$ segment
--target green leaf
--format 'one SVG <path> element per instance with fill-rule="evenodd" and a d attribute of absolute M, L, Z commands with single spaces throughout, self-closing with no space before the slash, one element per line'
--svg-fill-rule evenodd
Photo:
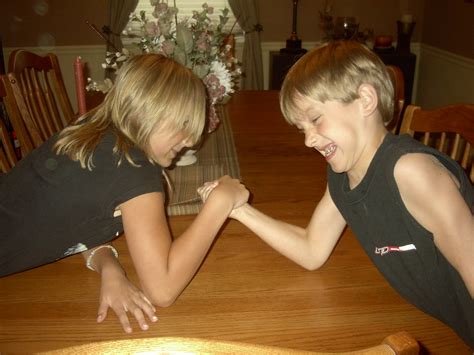
<path fill-rule="evenodd" d="M 178 23 L 176 30 L 176 40 L 178 47 L 180 47 L 186 54 L 191 52 L 193 48 L 193 37 L 192 33 L 186 25 L 182 23 Z"/>
<path fill-rule="evenodd" d="M 205 64 L 202 64 L 194 66 L 193 71 L 200 79 L 202 79 L 209 73 L 210 67 L 210 66 Z"/>
<path fill-rule="evenodd" d="M 187 55 L 181 47 L 177 46 L 176 46 L 174 50 L 173 57 L 174 60 L 181 64 L 185 66 L 187 66 Z"/>

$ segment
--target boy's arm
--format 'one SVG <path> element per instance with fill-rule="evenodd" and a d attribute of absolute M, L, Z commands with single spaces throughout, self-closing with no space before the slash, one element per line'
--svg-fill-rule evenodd
<path fill-rule="evenodd" d="M 474 217 L 458 189 L 459 184 L 449 171 L 431 156 L 424 154 L 409 154 L 402 157 L 397 163 L 395 169 L 395 178 L 403 201 L 408 210 L 417 221 L 434 235 L 434 242 L 441 252 L 459 273 L 472 297 L 474 298 Z"/>
<path fill-rule="evenodd" d="M 231 216 L 245 225 L 272 247 L 279 252 L 303 267 L 310 270 L 318 269 L 326 262 L 340 237 L 346 225 L 346 222 L 333 202 L 327 188 L 325 193 L 315 210 L 308 226 L 306 229 L 271 218 L 248 204 L 242 206 L 232 212 Z"/>

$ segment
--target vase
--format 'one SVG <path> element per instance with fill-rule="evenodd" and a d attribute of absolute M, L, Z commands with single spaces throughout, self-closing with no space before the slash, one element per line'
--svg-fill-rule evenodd
<path fill-rule="evenodd" d="M 194 164 L 197 160 L 197 156 L 194 154 L 198 151 L 197 150 L 189 149 L 176 161 L 176 166 L 186 166 Z"/>

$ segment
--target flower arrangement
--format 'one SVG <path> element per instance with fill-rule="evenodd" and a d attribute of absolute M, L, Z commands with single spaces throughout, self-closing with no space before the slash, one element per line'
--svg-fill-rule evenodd
<path fill-rule="evenodd" d="M 191 69 L 203 82 L 207 89 L 209 101 L 209 131 L 213 131 L 217 127 L 219 120 L 214 105 L 229 97 L 234 92 L 237 81 L 241 74 L 240 65 L 232 53 L 230 45 L 225 43 L 228 34 L 223 31 L 224 27 L 228 20 L 228 8 L 223 9 L 217 25 L 213 23 L 208 15 L 213 14 L 213 8 L 204 3 L 201 11 L 193 11 L 192 17 L 178 20 L 177 15 L 179 11 L 174 0 L 174 6 L 169 6 L 167 1 L 161 0 L 149 0 L 154 9 L 150 19 L 143 10 L 138 15 L 133 12 L 130 16 L 131 24 L 138 25 L 125 31 L 125 35 L 131 38 L 137 38 L 137 42 L 132 42 L 133 47 L 137 49 L 139 53 L 159 53 L 171 58 Z M 128 50 L 124 48 L 121 52 L 107 53 L 103 68 L 117 70 L 132 55 L 133 49 Z M 89 79 L 88 90 L 100 90 L 105 92 L 110 88 L 112 81 L 106 79 L 101 85 Z"/>

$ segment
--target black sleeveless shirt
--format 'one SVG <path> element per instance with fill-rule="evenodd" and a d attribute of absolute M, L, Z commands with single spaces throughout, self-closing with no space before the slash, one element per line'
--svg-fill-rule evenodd
<path fill-rule="evenodd" d="M 335 173 L 328 167 L 328 184 L 332 199 L 368 255 L 387 280 L 403 297 L 423 311 L 442 321 L 456 331 L 460 337 L 474 348 L 474 302 L 458 272 L 446 259 L 434 244 L 433 235 L 419 224 L 407 210 L 400 195 L 394 176 L 394 166 L 402 155 L 413 152 L 430 154 L 436 157 L 460 182 L 460 191 L 469 207 L 473 210 L 474 189 L 461 167 L 446 155 L 419 142 L 406 135 L 398 136 L 388 133 L 373 159 L 364 178 L 358 186 L 350 190 L 347 173 Z M 474 235 L 469 235 L 467 239 L 474 240 Z"/>

